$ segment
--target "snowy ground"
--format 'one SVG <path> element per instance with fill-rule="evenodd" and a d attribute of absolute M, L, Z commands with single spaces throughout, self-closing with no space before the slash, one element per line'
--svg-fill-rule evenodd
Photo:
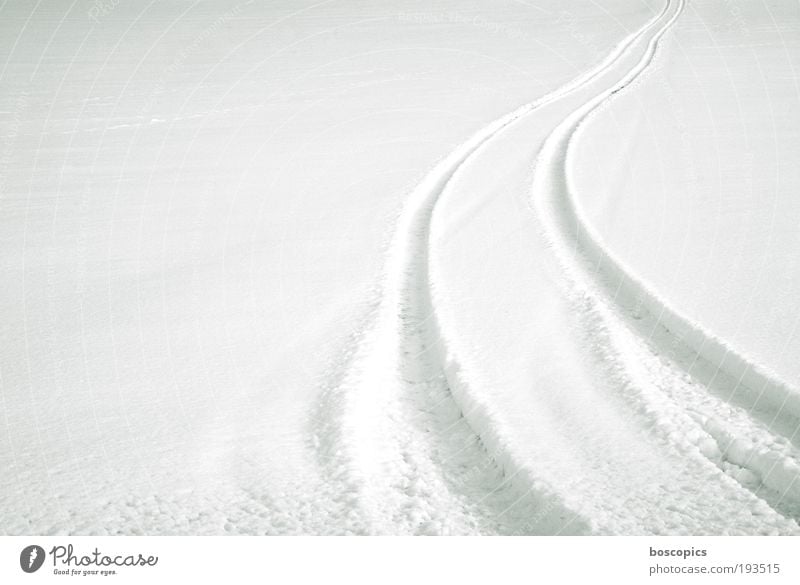
<path fill-rule="evenodd" d="M 500 1 L 412 0 L 73 2 L 8 0 L 0 4 L 0 251 L 4 276 L 0 312 L 0 532 L 10 534 L 327 534 L 791 534 L 800 532 L 800 231 L 797 115 L 800 11 L 796 3 L 718 0 Z"/>

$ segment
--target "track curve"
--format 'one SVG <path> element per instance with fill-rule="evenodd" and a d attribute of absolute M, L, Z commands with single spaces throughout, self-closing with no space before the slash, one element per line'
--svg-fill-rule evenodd
<path fill-rule="evenodd" d="M 656 469 L 647 475 L 659 488 L 637 498 L 624 493 L 624 480 L 634 483 L 635 469 L 627 469 L 620 482 L 608 477 L 610 468 L 626 459 L 617 449 L 626 442 L 641 437 L 640 429 L 609 429 L 622 414 L 586 387 L 585 378 L 575 382 L 581 396 L 607 414 L 607 421 L 586 420 L 595 413 L 579 408 L 566 416 L 604 446 L 597 452 L 583 440 L 563 447 L 553 412 L 570 406 L 560 400 L 545 402 L 518 394 L 505 408 L 535 409 L 515 427 L 489 397 L 484 384 L 475 375 L 475 360 L 464 351 L 443 265 L 449 225 L 441 201 L 456 201 L 462 184 L 471 174 L 487 172 L 485 166 L 531 125 L 568 116 L 555 130 L 554 137 L 598 103 L 636 78 L 651 62 L 658 40 L 679 16 L 684 4 L 676 1 L 619 45 L 602 63 L 563 87 L 491 123 L 439 163 L 410 196 L 398 220 L 372 310 L 354 336 L 323 395 L 312 430 L 319 459 L 338 489 L 352 521 L 345 530 L 366 533 L 558 533 L 714 531 L 723 532 L 765 527 L 766 532 L 793 532 L 796 527 L 726 475 L 695 453 L 695 444 L 677 453 L 690 452 L 688 468 L 712 478 L 717 489 L 710 494 L 693 494 L 688 508 L 697 518 L 683 523 L 682 492 L 696 488 L 681 481 L 682 470 L 672 461 L 652 453 L 664 445 L 634 453 L 638 465 L 649 465 Z M 587 468 L 596 473 L 590 478 L 617 498 L 609 505 L 594 501 L 576 487 L 570 472 Z M 732 518 L 711 520 L 703 506 L 714 499 L 731 501 L 742 511 Z M 559 149 L 569 141 L 545 140 L 539 166 L 549 156 L 558 158 Z M 564 164 L 547 164 L 548 173 L 537 173 L 539 189 L 543 178 L 557 181 Z M 655 498 L 662 498 L 661 507 L 672 512 L 649 522 Z M 602 462 L 603 449 L 610 449 L 615 455 Z M 615 518 L 627 507 L 629 517 Z M 501 375 L 490 383 L 502 385 Z M 560 295 L 559 288 L 545 293 Z"/>

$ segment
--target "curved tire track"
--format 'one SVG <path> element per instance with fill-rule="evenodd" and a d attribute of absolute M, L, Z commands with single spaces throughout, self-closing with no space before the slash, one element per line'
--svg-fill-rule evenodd
<path fill-rule="evenodd" d="M 459 383 L 456 364 L 448 362 L 431 302 L 428 278 L 428 244 L 431 215 L 438 198 L 457 171 L 488 141 L 524 116 L 590 83 L 614 65 L 629 48 L 652 29 L 665 14 L 665 10 L 619 44 L 599 65 L 562 87 L 489 124 L 437 165 L 409 198 L 401 214 L 390 246 L 377 300 L 366 322 L 342 357 L 345 364 L 332 379 L 315 416 L 314 445 L 332 480 L 342 488 L 335 498 L 344 511 L 345 531 L 375 533 L 461 532 L 544 533 L 589 531 L 589 520 L 577 516 L 537 478 L 526 476 L 511 458 L 507 458 L 480 406 Z M 456 523 L 445 519 L 457 517 Z"/>
<path fill-rule="evenodd" d="M 664 429 L 665 434 L 681 427 L 708 458 L 779 511 L 792 518 L 800 518 L 800 453 L 798 449 L 800 421 L 800 393 L 731 348 L 726 343 L 676 311 L 646 283 L 640 280 L 606 247 L 583 215 L 570 184 L 570 154 L 580 132 L 598 108 L 637 80 L 654 59 L 660 39 L 682 10 L 685 0 L 681 0 L 678 10 L 650 41 L 645 58 L 627 76 L 577 109 L 558 126 L 546 141 L 538 158 L 532 188 L 534 200 L 548 225 L 549 236 L 572 279 L 589 296 L 587 318 L 594 321 L 588 328 L 603 338 L 603 361 L 619 361 L 631 386 L 651 385 L 663 374 L 653 373 L 661 366 L 644 352 L 632 358 L 631 342 L 614 325 L 621 315 L 625 324 L 679 370 L 690 374 L 700 387 L 670 371 L 667 383 L 656 384 L 672 403 L 665 403 L 643 391 L 628 398 L 642 402 L 656 416 L 672 411 L 673 427 Z M 645 380 L 625 364 L 634 361 L 646 364 L 650 371 Z M 693 428 L 699 425 L 703 432 L 699 437 Z M 784 436 L 775 439 L 773 432 Z"/>
<path fill-rule="evenodd" d="M 652 58 L 658 40 L 679 15 L 683 3 L 666 5 L 663 12 L 622 42 L 601 64 L 563 87 L 489 124 L 437 165 L 406 201 L 391 240 L 377 298 L 363 328 L 357 332 L 324 396 L 315 418 L 314 441 L 320 460 L 339 490 L 337 497 L 347 519 L 345 531 L 375 533 L 585 533 L 597 530 L 592 517 L 583 513 L 506 447 L 481 399 L 460 375 L 459 363 L 444 341 L 433 302 L 429 275 L 430 227 L 434 207 L 453 179 L 494 137 L 540 108 L 584 88 L 615 67 L 623 57 L 630 58 L 629 51 L 649 38 L 644 56 L 626 76 L 578 109 L 559 129 L 572 122 L 638 76 Z M 560 146 L 569 144 L 551 139 L 544 147 Z"/>

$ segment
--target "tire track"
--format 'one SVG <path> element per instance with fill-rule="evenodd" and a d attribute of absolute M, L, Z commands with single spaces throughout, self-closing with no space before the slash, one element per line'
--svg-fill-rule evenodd
<path fill-rule="evenodd" d="M 563 121 L 547 139 L 538 158 L 532 188 L 534 203 L 545 223 L 549 237 L 568 275 L 582 295 L 584 328 L 598 342 L 594 344 L 600 362 L 617 364 L 610 370 L 631 403 L 652 420 L 655 428 L 683 451 L 697 451 L 788 518 L 800 519 L 800 453 L 798 449 L 800 422 L 800 394 L 679 313 L 646 284 L 640 280 L 603 243 L 583 216 L 571 188 L 569 167 L 571 149 L 591 115 L 618 92 L 632 85 L 653 61 L 661 38 L 681 12 L 685 3 L 681 0 L 675 15 L 650 39 L 645 58 L 625 77 L 584 104 Z"/>
<path fill-rule="evenodd" d="M 324 393 L 314 420 L 314 446 L 333 483 L 340 487 L 338 502 L 348 509 L 353 531 L 372 533 L 591 533 L 593 519 L 578 514 L 562 496 L 506 450 L 485 409 L 460 377 L 458 365 L 443 340 L 432 301 L 428 271 L 431 219 L 435 205 L 453 178 L 488 142 L 516 122 L 540 108 L 584 88 L 614 68 L 646 35 L 663 31 L 672 7 L 668 3 L 660 14 L 620 43 L 599 65 L 559 89 L 489 124 L 438 164 L 410 196 L 401 213 L 389 248 L 377 298 L 364 326 L 354 338 Z"/>

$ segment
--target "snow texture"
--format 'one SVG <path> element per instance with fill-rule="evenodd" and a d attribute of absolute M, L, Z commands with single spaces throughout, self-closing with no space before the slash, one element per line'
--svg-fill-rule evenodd
<path fill-rule="evenodd" d="M 4 277 L 0 366 L 0 532 L 11 534 L 800 534 L 800 371 L 798 365 L 797 167 L 798 7 L 699 0 L 516 3 L 328 0 L 321 2 L 190 2 L 80 4 L 5 2 L 0 7 L 1 236 Z"/>

